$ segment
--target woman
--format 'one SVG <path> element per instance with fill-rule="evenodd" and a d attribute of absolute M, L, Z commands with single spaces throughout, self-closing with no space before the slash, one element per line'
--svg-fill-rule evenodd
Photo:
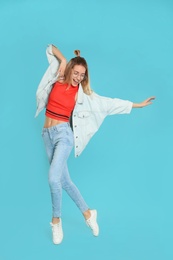
<path fill-rule="evenodd" d="M 86 60 L 80 56 L 80 51 L 75 51 L 76 57 L 72 59 L 67 63 L 65 58 L 58 48 L 50 44 L 47 49 L 47 56 L 50 64 L 46 72 L 41 81 L 37 91 L 37 108 L 36 117 L 42 109 L 46 106 L 46 116 L 42 134 L 50 164 L 49 175 L 49 184 L 51 193 L 53 214 L 51 224 L 54 244 L 61 244 L 63 237 L 62 223 L 61 216 L 61 211 L 62 189 L 64 189 L 74 201 L 84 216 L 86 223 L 91 229 L 94 236 L 99 236 L 99 228 L 97 222 L 97 211 L 89 208 L 79 191 L 70 178 L 67 165 L 67 160 L 73 147 L 75 148 L 75 157 L 79 156 L 91 138 L 99 128 L 106 116 L 115 114 L 130 113 L 132 108 L 140 108 L 149 105 L 154 98 L 153 96 L 138 104 L 125 100 L 108 98 L 100 96 L 93 92 L 90 87 L 88 68 Z"/>

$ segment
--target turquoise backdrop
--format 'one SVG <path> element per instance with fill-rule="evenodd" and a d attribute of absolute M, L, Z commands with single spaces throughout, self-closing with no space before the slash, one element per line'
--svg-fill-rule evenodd
<path fill-rule="evenodd" d="M 173 260 L 173 226 L 172 193 L 173 173 L 173 118 L 172 114 L 173 90 L 173 0 L 167 0 L 72 0 L 0 0 L 0 64 L 1 68 L 0 83 L 0 116 L 1 128 L 0 143 L 1 147 L 0 202 L 0 260 L 66 260 L 70 259 L 95 260 L 105 259 L 112 260 Z M 99 131 L 93 138 L 81 156 L 75 160 L 73 151 L 69 160 L 71 176 L 91 208 L 97 208 L 101 235 L 97 238 L 93 237 L 85 224 L 80 212 L 65 193 L 63 197 L 63 217 L 64 239 L 60 246 L 52 245 L 50 223 L 51 217 L 51 207 L 49 189 L 47 181 L 48 163 L 41 136 L 44 117 L 44 112 L 36 120 L 34 116 L 36 107 L 35 93 L 40 80 L 48 65 L 45 50 L 48 43 L 56 44 L 69 59 L 73 56 L 73 49 L 80 49 L 82 55 L 88 60 L 92 87 L 99 95 L 128 99 L 134 102 L 139 102 L 154 94 L 156 98 L 153 105 L 146 108 L 133 110 L 130 115 L 111 116 L 105 120 Z"/>

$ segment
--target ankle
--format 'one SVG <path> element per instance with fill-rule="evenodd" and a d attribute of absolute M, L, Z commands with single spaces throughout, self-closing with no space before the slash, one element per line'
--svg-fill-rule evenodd
<path fill-rule="evenodd" d="M 60 218 L 53 217 L 52 220 L 52 224 L 58 224 L 60 222 Z"/>
<path fill-rule="evenodd" d="M 89 208 L 88 210 L 83 213 L 83 215 L 86 220 L 90 218 L 91 217 L 91 213 Z"/>

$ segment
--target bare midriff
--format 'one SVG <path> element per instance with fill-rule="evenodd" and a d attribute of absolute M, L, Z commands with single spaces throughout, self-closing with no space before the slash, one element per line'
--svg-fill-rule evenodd
<path fill-rule="evenodd" d="M 58 125 L 58 124 L 65 123 L 65 121 L 62 121 L 50 118 L 46 116 L 45 119 L 44 128 L 47 128 Z"/>

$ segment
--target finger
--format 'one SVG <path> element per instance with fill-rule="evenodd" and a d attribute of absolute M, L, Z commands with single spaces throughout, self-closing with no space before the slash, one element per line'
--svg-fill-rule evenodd
<path fill-rule="evenodd" d="M 149 98 L 149 100 L 153 100 L 157 97 L 153 96 Z"/>
<path fill-rule="evenodd" d="M 151 97 L 145 100 L 146 103 L 150 102 L 150 101 L 155 99 L 155 97 Z"/>

